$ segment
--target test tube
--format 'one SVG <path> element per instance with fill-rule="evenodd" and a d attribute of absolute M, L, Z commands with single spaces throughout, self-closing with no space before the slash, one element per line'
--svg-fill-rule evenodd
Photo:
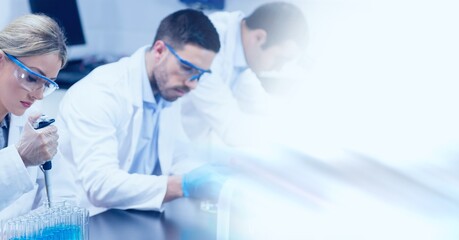
<path fill-rule="evenodd" d="M 0 239 L 2 240 L 6 238 L 5 233 L 6 235 L 6 224 L 5 226 L 6 222 L 4 220 L 0 220 Z"/>
<path fill-rule="evenodd" d="M 8 220 L 0 222 L 0 239 L 11 240 L 67 240 L 85 240 L 89 239 L 89 232 L 88 228 L 89 216 L 89 211 L 83 208 L 78 207 L 74 204 L 66 202 L 61 202 L 59 203 L 53 203 L 52 207 L 45 203 L 45 204 L 25 215 Z"/>

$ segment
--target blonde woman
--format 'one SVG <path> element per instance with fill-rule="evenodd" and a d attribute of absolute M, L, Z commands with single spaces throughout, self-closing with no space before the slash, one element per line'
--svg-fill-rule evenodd
<path fill-rule="evenodd" d="M 43 99 L 59 87 L 54 81 L 60 69 L 64 66 L 67 56 L 64 34 L 55 21 L 44 15 L 29 14 L 18 18 L 6 26 L 0 33 L 0 220 L 20 215 L 36 207 L 42 199 L 43 182 L 42 175 L 37 166 L 52 158 L 57 153 L 57 127 L 51 126 L 38 130 L 32 128 L 31 123 L 38 116 L 27 116 L 35 101 Z"/>

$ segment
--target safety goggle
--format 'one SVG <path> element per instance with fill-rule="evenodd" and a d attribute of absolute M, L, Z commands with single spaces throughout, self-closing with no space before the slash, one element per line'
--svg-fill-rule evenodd
<path fill-rule="evenodd" d="M 200 77 L 205 73 L 211 73 L 211 70 L 209 70 L 203 69 L 185 60 L 179 56 L 173 48 L 169 44 L 165 43 L 165 44 L 168 49 L 177 59 L 181 64 L 186 66 L 185 71 L 189 71 L 185 74 L 191 75 L 189 81 L 195 81 L 193 80 L 199 81 Z"/>
<path fill-rule="evenodd" d="M 40 74 L 33 71 L 26 66 L 15 57 L 5 52 L 5 54 L 8 58 L 20 68 L 15 69 L 14 75 L 22 86 L 29 91 L 43 90 L 43 97 L 47 96 L 59 88 L 58 84 L 52 80 Z"/>

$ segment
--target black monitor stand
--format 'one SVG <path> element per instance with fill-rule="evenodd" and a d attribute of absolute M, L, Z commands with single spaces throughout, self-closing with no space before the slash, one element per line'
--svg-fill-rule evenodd
<path fill-rule="evenodd" d="M 94 56 L 89 56 L 82 59 L 75 59 L 69 60 L 62 70 L 59 73 L 56 82 L 58 83 L 59 87 L 63 89 L 67 89 L 75 83 L 83 78 L 89 74 L 93 70 L 98 67 L 109 63 L 118 60 L 116 59 L 112 59 L 108 60 L 105 58 Z"/>
<path fill-rule="evenodd" d="M 79 80 L 85 77 L 92 69 L 88 68 L 84 63 L 82 59 L 77 59 L 79 60 L 72 60 L 68 61 L 66 65 L 59 73 L 56 81 L 61 89 L 67 89 Z"/>
<path fill-rule="evenodd" d="M 32 13 L 42 13 L 54 19 L 62 28 L 67 38 L 67 44 L 69 47 L 73 46 L 86 44 L 82 23 L 80 17 L 77 0 L 29 0 L 30 9 Z M 88 74 L 94 67 L 88 68 L 87 64 L 83 64 L 83 59 L 79 60 L 72 60 L 68 62 L 64 69 L 61 70 L 56 81 L 61 88 L 67 88 Z"/>

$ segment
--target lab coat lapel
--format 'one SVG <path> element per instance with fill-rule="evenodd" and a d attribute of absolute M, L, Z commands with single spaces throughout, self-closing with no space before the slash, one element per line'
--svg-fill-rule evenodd
<path fill-rule="evenodd" d="M 174 106 L 177 106 L 177 103 L 173 102 L 172 105 L 161 110 L 159 121 L 158 150 L 159 161 L 161 165 L 162 174 L 167 175 L 169 174 L 172 162 L 174 145 L 174 139 L 176 136 L 174 129 L 178 126 L 175 120 L 176 118 L 170 114 L 173 114 Z"/>
<path fill-rule="evenodd" d="M 240 31 L 240 23 L 244 16 L 242 12 L 232 13 L 216 13 L 211 16 L 211 20 L 217 29 L 220 36 L 220 40 L 222 44 L 222 49 L 220 49 L 221 54 L 218 56 L 233 56 L 236 52 L 237 49 L 236 44 L 240 43 L 240 39 L 234 39 L 234 36 L 241 36 L 235 32 Z M 229 83 L 232 78 L 232 74 L 233 68 L 224 67 L 218 70 L 222 72 L 221 76 L 224 80 L 225 83 Z M 213 64 L 212 67 L 219 66 L 234 66 L 234 57 L 228 57 L 220 60 L 223 61 L 223 64 Z"/>
<path fill-rule="evenodd" d="M 132 135 L 131 136 L 131 147 L 129 151 L 129 159 L 134 159 L 137 146 L 139 138 L 141 132 L 143 109 L 136 106 L 134 106 L 133 113 Z"/>
<path fill-rule="evenodd" d="M 8 140 L 8 145 L 10 146 L 15 144 L 20 140 L 23 128 L 26 123 L 28 118 L 28 114 L 25 114 L 21 116 L 11 115 L 11 120 L 9 133 Z M 27 169 L 31 178 L 32 179 L 36 179 L 38 175 L 38 171 L 36 167 L 28 167 Z"/>
<path fill-rule="evenodd" d="M 132 125 L 131 146 L 128 157 L 130 159 L 134 159 L 137 145 L 141 131 L 143 111 L 142 92 L 142 75 L 145 70 L 145 51 L 138 51 L 130 63 L 129 72 L 127 76 L 129 82 L 131 87 L 130 92 L 131 101 L 133 106 L 132 111 L 133 116 L 132 119 L 133 123 Z"/>
<path fill-rule="evenodd" d="M 10 129 L 9 132 L 8 141 L 8 145 L 10 146 L 14 144 L 20 139 L 22 130 L 25 123 L 24 119 L 26 118 L 23 116 L 19 116 L 11 115 Z"/>

